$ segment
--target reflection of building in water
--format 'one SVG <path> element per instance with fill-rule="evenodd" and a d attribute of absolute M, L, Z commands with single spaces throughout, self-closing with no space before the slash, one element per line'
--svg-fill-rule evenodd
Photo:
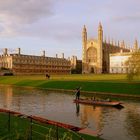
<path fill-rule="evenodd" d="M 45 112 L 46 110 L 46 99 L 43 95 L 41 98 L 42 108 L 42 112 Z"/>
<path fill-rule="evenodd" d="M 100 123 L 101 123 L 101 121 L 102 117 L 101 119 L 102 109 L 100 107 L 96 107 L 84 105 L 81 105 L 81 119 L 82 127 L 88 126 L 89 125 L 88 121 L 89 122 L 93 122 L 93 124 L 89 124 L 92 125 L 95 125 L 93 126 L 96 130 L 100 130 L 102 127 Z"/>
<path fill-rule="evenodd" d="M 9 109 L 13 109 L 10 107 L 16 106 L 16 111 L 20 111 L 21 107 L 21 97 L 20 96 L 16 96 L 16 100 L 13 100 L 13 98 L 14 88 L 9 86 L 6 86 L 4 89 L 4 94 L 3 103 L 3 107 Z"/>
<path fill-rule="evenodd" d="M 21 99 L 19 95 L 17 102 L 17 108 L 18 106 L 17 111 L 21 111 Z"/>
<path fill-rule="evenodd" d="M 127 124 L 126 127 L 129 134 L 135 136 L 137 140 L 140 140 L 140 132 L 139 134 L 140 130 L 140 107 L 136 108 L 135 104 L 134 106 L 130 105 L 132 106 L 128 106 L 129 109 L 126 116 L 126 120 Z"/>
<path fill-rule="evenodd" d="M 4 104 L 4 108 L 10 108 L 10 107 L 12 103 L 13 92 L 13 88 L 9 86 L 10 87 L 6 87 L 5 90 L 5 95 Z"/>

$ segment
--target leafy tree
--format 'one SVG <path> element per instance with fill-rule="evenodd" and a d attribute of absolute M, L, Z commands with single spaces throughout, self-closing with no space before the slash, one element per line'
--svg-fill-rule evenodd
<path fill-rule="evenodd" d="M 127 77 L 129 80 L 133 80 L 134 76 L 139 76 L 140 74 L 140 50 L 137 51 L 131 54 L 133 55 L 130 57 L 129 58 L 127 62 L 126 61 L 126 66 L 128 66 L 128 70 Z"/>

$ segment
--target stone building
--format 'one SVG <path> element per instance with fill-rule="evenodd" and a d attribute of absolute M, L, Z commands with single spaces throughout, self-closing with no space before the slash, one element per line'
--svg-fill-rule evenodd
<path fill-rule="evenodd" d="M 109 40 L 108 43 L 105 39 L 103 42 L 103 29 L 101 23 L 99 23 L 98 30 L 98 38 L 96 39 L 88 39 L 87 34 L 87 30 L 85 26 L 84 26 L 82 34 L 82 68 L 82 73 L 109 73 L 110 65 L 109 67 L 110 61 L 109 54 L 111 53 L 115 53 L 120 52 L 121 49 L 124 52 L 130 52 L 130 49 L 126 47 L 124 41 L 120 44 L 119 42 L 114 44 L 113 40 L 112 40 L 111 44 Z"/>
<path fill-rule="evenodd" d="M 110 73 L 127 73 L 131 70 L 130 69 L 128 65 L 126 65 L 126 63 L 132 55 L 133 53 L 138 51 L 139 47 L 138 46 L 138 42 L 139 41 L 135 40 L 134 45 L 130 52 L 123 52 L 122 50 L 118 53 L 116 53 L 110 54 Z"/>
<path fill-rule="evenodd" d="M 120 53 L 110 54 L 110 73 L 126 73 L 130 70 L 128 70 L 128 65 L 127 67 L 125 63 L 128 61 L 129 57 L 131 57 L 131 53 L 129 52 L 125 53 L 121 52 Z"/>
<path fill-rule="evenodd" d="M 72 73 L 77 74 L 81 74 L 82 72 L 82 60 L 78 60 L 77 57 L 78 56 L 72 56 L 71 61 L 71 73 L 74 74 Z"/>
<path fill-rule="evenodd" d="M 21 54 L 21 52 L 20 48 L 18 48 L 18 52 L 13 54 L 8 54 L 8 49 L 6 48 L 5 47 L 4 52 L 1 56 L 0 54 L 0 67 L 8 68 L 8 69 L 12 70 L 14 74 L 18 75 L 19 74 L 43 74 L 47 73 L 52 74 L 70 74 L 71 69 L 71 65 L 70 61 L 64 58 L 64 54 L 62 54 L 62 58 L 54 57 L 47 57 L 45 56 L 45 52 L 44 50 L 42 56 L 28 55 Z"/>

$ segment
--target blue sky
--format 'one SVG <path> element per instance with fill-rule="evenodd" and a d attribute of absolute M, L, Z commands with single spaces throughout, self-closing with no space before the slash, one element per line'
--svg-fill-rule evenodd
<path fill-rule="evenodd" d="M 47 56 L 55 56 L 56 52 L 60 56 L 64 52 L 66 58 L 73 55 L 77 55 L 81 59 L 82 49 L 82 45 L 81 34 L 84 23 L 87 28 L 89 38 L 97 38 L 97 31 L 98 23 L 101 22 L 103 27 L 104 33 L 104 37 L 112 39 L 116 41 L 120 40 L 120 41 L 124 40 L 127 44 L 132 46 L 136 37 L 139 43 L 140 41 L 140 1 L 138 0 L 75 0 L 5 0 L 1 0 L 0 3 L 0 52 L 2 52 L 2 48 L 9 48 L 10 52 L 14 52 L 16 48 L 20 47 L 23 54 L 30 54 L 41 55 L 42 51 L 45 50 Z"/>

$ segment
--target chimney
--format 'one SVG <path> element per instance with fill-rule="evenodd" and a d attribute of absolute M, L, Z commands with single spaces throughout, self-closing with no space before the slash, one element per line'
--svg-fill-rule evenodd
<path fill-rule="evenodd" d="M 68 57 L 68 61 L 70 61 L 70 57 Z"/>
<path fill-rule="evenodd" d="M 17 50 L 18 55 L 22 54 L 21 53 L 21 49 L 19 47 Z"/>
<path fill-rule="evenodd" d="M 56 54 L 56 58 L 58 58 L 58 54 Z"/>
<path fill-rule="evenodd" d="M 124 39 L 121 43 L 121 48 L 125 48 L 125 44 Z"/>
<path fill-rule="evenodd" d="M 8 49 L 6 48 L 4 48 L 4 55 L 8 55 Z"/>
<path fill-rule="evenodd" d="M 45 51 L 43 51 L 43 55 L 41 56 L 45 57 Z"/>
<path fill-rule="evenodd" d="M 64 53 L 62 53 L 62 57 L 64 60 Z"/>
<path fill-rule="evenodd" d="M 120 47 L 120 42 L 118 40 L 118 47 Z"/>

